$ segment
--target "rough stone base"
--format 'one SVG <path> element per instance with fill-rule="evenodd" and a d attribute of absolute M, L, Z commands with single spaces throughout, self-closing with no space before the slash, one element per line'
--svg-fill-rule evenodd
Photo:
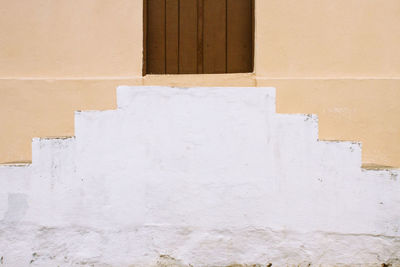
<path fill-rule="evenodd" d="M 274 230 L 266 228 L 216 228 L 212 229 L 170 226 L 144 226 L 136 227 L 100 229 L 67 225 L 60 227 L 50 227 L 36 226 L 29 224 L 3 224 L 0 229 L 2 261 L 6 266 L 73 266 L 77 265 L 92 266 L 385 266 L 400 266 L 400 261 L 396 258 L 400 250 L 400 237 L 377 236 L 362 234 L 345 234 L 321 232 L 303 233 L 281 230 Z"/>

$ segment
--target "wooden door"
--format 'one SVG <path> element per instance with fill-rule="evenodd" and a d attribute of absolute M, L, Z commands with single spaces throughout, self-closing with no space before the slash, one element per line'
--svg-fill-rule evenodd
<path fill-rule="evenodd" d="M 254 0 L 144 0 L 145 11 L 144 12 L 145 60 L 144 64 L 145 74 L 180 74 L 225 73 L 253 72 L 253 64 Z"/>

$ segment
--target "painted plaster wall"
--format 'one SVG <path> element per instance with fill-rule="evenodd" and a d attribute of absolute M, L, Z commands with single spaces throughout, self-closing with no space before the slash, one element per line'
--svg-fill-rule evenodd
<path fill-rule="evenodd" d="M 16 1 L 8 0 L 0 0 L 0 78 L 6 78 L 35 77 L 40 78 L 58 78 L 119 77 L 140 75 L 142 59 L 142 0 L 79 0 L 75 1 L 63 0 L 52 1 L 46 0 L 20 0 Z"/>
<path fill-rule="evenodd" d="M 138 85 L 143 84 L 193 86 L 273 86 L 278 88 L 278 112 L 317 113 L 321 119 L 320 139 L 349 140 L 360 140 L 364 143 L 363 160 L 366 165 L 400 167 L 400 122 L 398 118 L 400 81 L 400 54 L 396 48 L 400 46 L 400 3 L 395 0 L 388 0 L 383 3 L 372 0 L 328 1 L 256 0 L 256 32 L 255 75 L 249 75 L 141 77 L 142 55 L 142 0 L 34 1 L 24 0 L 18 1 L 0 0 L 0 105 L 1 111 L 0 162 L 31 161 L 30 139 L 34 137 L 72 135 L 74 131 L 72 109 L 106 109 L 115 106 L 114 88 L 119 84 Z"/>
<path fill-rule="evenodd" d="M 256 14 L 257 18 L 256 31 L 256 69 L 257 75 L 262 77 L 297 78 L 360 78 L 364 77 L 375 78 L 400 78 L 400 54 L 398 50 L 400 43 L 400 1 L 387 0 L 383 2 L 374 0 L 306 0 L 302 1 L 290 0 L 257 0 L 256 5 Z"/>
<path fill-rule="evenodd" d="M 367 171 L 361 169 L 361 148 L 358 143 L 318 141 L 318 120 L 316 116 L 275 114 L 275 90 L 270 88 L 145 88 L 120 87 L 118 91 L 118 110 L 75 112 L 76 137 L 64 139 L 35 139 L 33 143 L 33 164 L 24 167 L 0 166 L 0 257 L 6 266 L 74 266 L 231 266 L 235 264 L 258 264 L 262 266 L 385 266 L 400 266 L 400 194 L 400 171 Z"/>

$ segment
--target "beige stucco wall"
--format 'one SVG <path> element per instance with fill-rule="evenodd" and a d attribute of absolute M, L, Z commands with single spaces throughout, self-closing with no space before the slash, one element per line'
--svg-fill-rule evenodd
<path fill-rule="evenodd" d="M 400 77 L 400 54 L 398 48 L 400 44 L 400 0 L 387 0 L 381 1 L 371 0 L 259 0 L 256 3 L 256 70 L 258 76 L 267 77 L 303 77 L 314 78 L 327 77 L 334 78 L 377 77 Z"/>
<path fill-rule="evenodd" d="M 141 74 L 142 48 L 142 0 L 59 0 L 55 1 L 47 0 L 0 0 L 0 77 L 44 77 L 69 77 L 132 76 Z"/>
<path fill-rule="evenodd" d="M 56 1 L 42 0 L 0 0 L 0 162 L 22 162 L 31 160 L 30 138 L 40 136 L 60 136 L 73 135 L 73 111 L 83 109 L 106 109 L 115 108 L 115 86 L 120 85 L 143 85 L 252 86 L 275 86 L 277 90 L 277 108 L 279 112 L 302 113 L 317 113 L 320 119 L 320 138 L 328 140 L 354 140 L 363 142 L 363 162 L 368 165 L 400 167 L 400 51 L 400 2 L 396 0 L 377 1 L 373 0 L 301 0 L 256 0 L 255 75 L 211 75 L 147 76 L 142 79 L 142 0 L 60 0 Z"/>

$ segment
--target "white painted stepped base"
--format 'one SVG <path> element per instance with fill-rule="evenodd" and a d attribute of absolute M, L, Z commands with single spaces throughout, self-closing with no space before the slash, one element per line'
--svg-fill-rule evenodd
<path fill-rule="evenodd" d="M 0 166 L 0 262 L 9 266 L 156 266 L 177 266 L 181 265 L 206 266 L 224 266 L 232 264 L 257 264 L 277 266 L 378 266 L 385 262 L 400 266 L 400 192 L 399 171 L 366 171 L 361 169 L 360 145 L 348 142 L 318 142 L 318 127 L 316 116 L 275 114 L 275 94 L 273 88 L 203 88 L 119 87 L 118 92 L 119 110 L 83 112 L 76 112 L 76 137 L 67 139 L 34 139 L 33 144 L 33 164 L 25 167 Z"/>

